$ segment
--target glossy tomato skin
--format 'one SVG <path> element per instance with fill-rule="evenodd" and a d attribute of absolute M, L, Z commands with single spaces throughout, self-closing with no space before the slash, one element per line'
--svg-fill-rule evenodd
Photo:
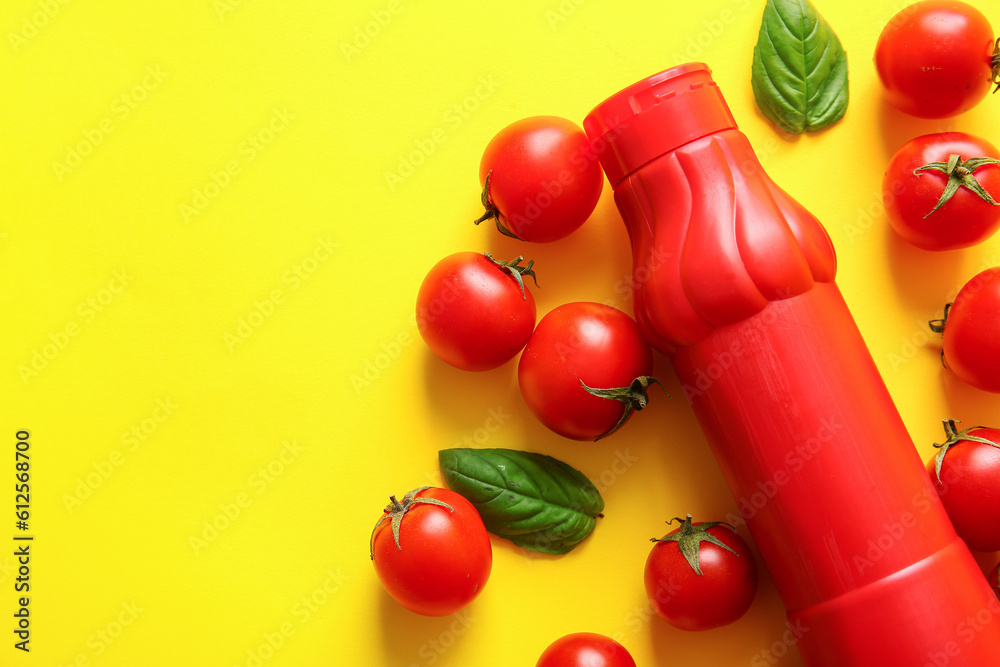
<path fill-rule="evenodd" d="M 483 371 L 498 367 L 513 358 L 526 344 L 533 330 L 537 317 L 535 301 L 528 284 L 524 284 L 524 294 L 513 276 L 484 255 L 472 252 L 460 252 L 449 256 L 434 265 L 422 282 L 417 297 L 416 318 L 421 336 L 435 354 L 450 365 L 467 371 Z"/>
<path fill-rule="evenodd" d="M 733 623 L 745 614 L 755 597 L 757 586 L 757 570 L 753 555 L 747 543 L 729 527 L 720 524 L 705 531 L 734 550 L 735 554 L 708 542 L 699 544 L 699 559 L 703 575 L 698 575 L 684 558 L 676 542 L 657 541 L 646 560 L 644 579 L 647 596 L 658 615 L 675 627 L 689 631 L 702 631 Z"/>
<path fill-rule="evenodd" d="M 482 156 L 479 173 L 481 188 L 486 184 L 486 176 L 490 176 L 489 199 L 501 215 L 500 223 L 521 240 L 536 242 L 550 242 L 563 238 L 581 226 L 595 209 L 603 187 L 604 173 L 582 129 L 567 119 L 554 116 L 535 116 L 516 121 L 499 132 L 489 143 Z"/>
<path fill-rule="evenodd" d="M 927 466 L 933 484 L 958 534 L 972 550 L 984 552 L 1000 551 L 1000 448 L 974 441 L 963 440 L 949 447 L 942 462 L 940 481 L 936 473 L 936 460 L 932 456 Z M 973 428 L 968 434 L 1000 444 L 1000 430 L 989 428 Z"/>
<path fill-rule="evenodd" d="M 874 60 L 888 102 L 905 113 L 922 118 L 946 118 L 965 112 L 983 100 L 991 86 L 991 60 L 994 48 L 995 37 L 987 18 L 978 10 L 967 3 L 951 0 L 923 0 L 903 8 L 886 26 L 877 42 Z"/>
<path fill-rule="evenodd" d="M 589 302 L 573 302 L 554 308 L 540 320 L 521 356 L 518 367 L 518 382 L 523 397 L 530 410 L 548 428 L 565 437 L 578 440 L 593 440 L 606 433 L 619 421 L 625 408 L 621 402 L 592 395 L 581 386 L 581 381 L 591 388 L 607 388 L 626 387 L 637 377 L 650 375 L 653 367 L 652 351 L 634 320 L 624 312 L 607 305 Z"/>
<path fill-rule="evenodd" d="M 554 642 L 542 653 L 535 667 L 636 667 L 636 663 L 624 646 L 610 637 L 595 633 L 583 632 L 566 635 Z"/>
<path fill-rule="evenodd" d="M 963 286 L 949 310 L 943 332 L 943 357 L 945 365 L 961 380 L 981 390 L 1000 393 L 1000 267 L 993 267 L 980 273 Z"/>
<path fill-rule="evenodd" d="M 1000 158 L 998 148 L 984 139 L 963 132 L 946 132 L 920 136 L 906 143 L 891 159 L 885 173 L 883 184 L 883 197 L 890 224 L 901 237 L 913 245 L 926 250 L 952 250 L 973 246 L 989 238 L 1000 228 L 1000 206 L 994 206 L 963 186 L 937 210 L 931 213 L 946 187 L 948 176 L 942 172 L 926 170 L 914 173 L 916 169 L 935 162 L 947 163 L 951 155 L 958 154 L 962 161 L 977 157 Z M 972 173 L 987 192 L 1000 202 L 1000 165 L 984 164 Z"/>
<path fill-rule="evenodd" d="M 377 574 L 388 594 L 407 609 L 424 616 L 445 616 L 460 610 L 478 596 L 489 577 L 492 565 L 491 543 L 481 517 L 471 503 L 459 494 L 443 488 L 429 488 L 417 493 L 417 497 L 428 497 L 440 500 L 452 506 L 454 513 L 443 507 L 427 504 L 416 505 L 406 513 L 401 522 L 398 549 L 395 543 L 389 521 L 383 522 L 377 529 L 372 541 L 372 555 Z"/>

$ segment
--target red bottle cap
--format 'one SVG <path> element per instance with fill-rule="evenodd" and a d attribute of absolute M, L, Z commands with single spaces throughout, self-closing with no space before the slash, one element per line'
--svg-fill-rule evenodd
<path fill-rule="evenodd" d="M 687 63 L 661 72 L 629 86 L 597 106 L 584 120 L 584 129 L 613 187 L 631 172 L 652 160 L 698 138 L 737 126 L 721 93 L 712 78 L 710 69 L 703 63 Z"/>

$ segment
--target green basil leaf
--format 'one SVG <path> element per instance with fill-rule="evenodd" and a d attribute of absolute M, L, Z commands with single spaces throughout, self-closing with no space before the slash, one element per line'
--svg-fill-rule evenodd
<path fill-rule="evenodd" d="M 751 83 L 757 105 L 766 117 L 787 133 L 800 134 L 804 131 L 816 131 L 841 119 L 845 114 L 849 101 L 847 56 L 836 34 L 808 0 L 767 0 L 757 44 L 754 49 Z"/>
<path fill-rule="evenodd" d="M 439 451 L 439 461 L 447 486 L 469 500 L 480 513 L 488 531 L 531 551 L 552 554 L 563 554 L 569 552 L 592 532 L 604 507 L 604 502 L 596 488 L 585 475 L 561 461 L 547 455 L 506 449 L 480 449 L 454 448 Z"/>

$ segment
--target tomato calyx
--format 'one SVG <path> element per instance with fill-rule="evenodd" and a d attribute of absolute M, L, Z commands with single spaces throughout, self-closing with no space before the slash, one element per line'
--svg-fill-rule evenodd
<path fill-rule="evenodd" d="M 533 269 L 534 260 L 529 260 L 527 265 L 521 267 L 520 263 L 525 259 L 520 255 L 511 261 L 495 260 L 488 251 L 484 256 L 503 270 L 508 271 L 516 281 L 520 288 L 522 299 L 526 300 L 526 296 L 523 281 L 523 276 L 530 276 L 534 281 L 537 288 L 538 286 L 537 277 Z"/>
<path fill-rule="evenodd" d="M 492 172 L 492 168 L 487 174 L 481 196 L 481 202 L 485 210 L 484 214 L 479 218 L 473 221 L 476 226 L 485 221 L 493 219 L 499 232 L 504 235 L 519 240 L 523 240 L 503 225 L 501 220 L 502 215 L 498 208 L 492 202 L 490 196 L 490 183 Z"/>
<path fill-rule="evenodd" d="M 651 538 L 651 542 L 676 542 L 682 555 L 697 575 L 703 576 L 700 564 L 700 546 L 702 542 L 708 542 L 724 549 L 739 557 L 736 552 L 713 535 L 707 532 L 711 528 L 720 525 L 724 525 L 732 529 L 730 524 L 723 522 L 708 522 L 692 525 L 692 515 L 688 514 L 684 520 L 676 517 L 666 522 L 669 526 L 675 521 L 682 522 L 680 529 L 661 538 Z"/>
<path fill-rule="evenodd" d="M 945 419 L 943 421 L 945 431 L 947 438 L 944 443 L 934 443 L 933 446 L 940 449 L 935 458 L 935 469 L 937 480 L 941 484 L 941 471 L 945 456 L 948 450 L 953 446 L 963 441 L 977 442 L 995 447 L 1000 448 L 1000 444 L 984 438 L 970 434 L 970 431 L 987 428 L 982 426 L 971 427 L 958 432 L 956 426 L 959 420 Z"/>
<path fill-rule="evenodd" d="M 585 390 L 592 395 L 602 398 L 620 401 L 625 406 L 622 415 L 617 423 L 610 429 L 596 438 L 595 442 L 612 434 L 624 424 L 633 411 L 639 411 L 646 407 L 649 401 L 647 389 L 651 383 L 657 383 L 669 399 L 665 388 L 659 380 L 650 376 L 639 376 L 632 381 L 628 387 L 606 388 L 590 388 L 581 378 L 580 383 Z"/>
<path fill-rule="evenodd" d="M 934 208 L 924 216 L 925 220 L 951 199 L 960 188 L 965 187 L 974 193 L 984 201 L 996 207 L 1000 205 L 984 187 L 979 183 L 973 172 L 980 167 L 986 165 L 1000 165 L 1000 160 L 988 157 L 976 157 L 962 161 L 960 155 L 950 154 L 948 162 L 933 162 L 913 170 L 915 175 L 922 171 L 937 171 L 948 176 L 946 186 Z"/>
<path fill-rule="evenodd" d="M 950 302 L 945 305 L 943 312 L 943 318 L 941 319 L 930 320 L 928 323 L 931 330 L 936 333 L 943 333 L 946 326 L 949 313 L 954 303 Z"/>
<path fill-rule="evenodd" d="M 394 494 L 389 496 L 391 503 L 385 508 L 383 516 L 379 518 L 373 529 L 370 541 L 370 556 L 374 561 L 374 541 L 375 535 L 379 528 L 386 520 L 390 520 L 394 540 L 398 551 L 402 550 L 399 538 L 400 527 L 403 517 L 417 504 L 427 504 L 441 506 L 454 513 L 454 508 L 449 504 L 435 498 L 423 497 L 416 497 L 417 493 L 433 487 L 423 486 L 406 493 L 401 501 L 397 500 Z"/>
<path fill-rule="evenodd" d="M 1000 37 L 996 41 L 993 54 L 990 62 L 991 66 L 991 82 L 997 85 L 992 92 L 995 94 L 1000 88 Z"/>
<path fill-rule="evenodd" d="M 953 302 L 948 302 L 943 309 L 943 315 L 942 319 L 930 320 L 928 323 L 931 330 L 935 333 L 943 334 L 944 333 L 950 311 L 953 306 Z M 943 367 L 947 368 L 947 364 L 945 361 L 944 350 L 942 349 L 940 356 L 941 362 Z"/>

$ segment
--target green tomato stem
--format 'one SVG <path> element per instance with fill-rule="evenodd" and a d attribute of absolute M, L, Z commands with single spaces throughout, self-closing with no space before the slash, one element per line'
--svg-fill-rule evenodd
<path fill-rule="evenodd" d="M 945 305 L 943 313 L 943 318 L 941 319 L 930 320 L 928 323 L 930 328 L 933 332 L 943 334 L 945 329 L 949 313 L 954 303 L 950 302 Z"/>
<path fill-rule="evenodd" d="M 440 500 L 432 498 L 416 497 L 416 494 L 432 487 L 424 486 L 412 490 L 404 495 L 401 503 L 393 494 L 389 496 L 390 503 L 385 509 L 383 514 L 374 526 L 370 539 L 370 557 L 374 561 L 374 540 L 379 527 L 388 519 L 391 523 L 391 528 L 397 550 L 402 550 L 399 538 L 399 534 L 402 520 L 406 513 L 410 511 L 415 504 L 428 504 L 440 506 L 454 512 L 453 508 L 448 504 Z"/>
<path fill-rule="evenodd" d="M 650 376 L 641 376 L 634 379 L 628 387 L 606 388 L 591 388 L 581 379 L 580 384 L 587 392 L 597 397 L 620 401 L 624 406 L 624 410 L 618 422 L 610 429 L 596 438 L 595 442 L 614 433 L 624 424 L 633 411 L 639 411 L 645 408 L 649 401 L 647 389 L 650 383 L 656 383 L 669 398 L 665 388 L 659 380 Z"/>
<path fill-rule="evenodd" d="M 920 171 L 935 171 L 945 174 L 948 178 L 945 188 L 936 204 L 931 211 L 924 216 L 925 219 L 929 217 L 952 198 L 960 188 L 964 187 L 971 191 L 984 201 L 996 207 L 1000 205 L 984 187 L 976 179 L 973 172 L 983 165 L 1000 165 L 1000 160 L 988 157 L 976 157 L 963 161 L 960 155 L 950 154 L 948 162 L 934 162 L 915 169 L 913 173 L 918 176 Z"/>
<path fill-rule="evenodd" d="M 493 219 L 499 232 L 504 235 L 517 240 L 523 240 L 504 226 L 501 220 L 502 215 L 499 210 L 491 200 L 490 195 L 490 185 L 492 173 L 492 168 L 487 175 L 481 195 L 481 202 L 485 210 L 484 214 L 474 221 L 475 226 L 485 221 Z"/>
<path fill-rule="evenodd" d="M 680 529 L 661 538 L 652 538 L 651 542 L 676 542 L 681 553 L 689 565 L 698 576 L 703 576 L 700 564 L 700 546 L 702 542 L 707 542 L 724 549 L 739 557 L 734 550 L 707 531 L 711 528 L 720 525 L 724 525 L 732 529 L 732 526 L 724 522 L 709 522 L 692 525 L 692 515 L 688 514 L 683 521 L 678 517 L 666 522 L 669 526 L 675 521 L 682 522 Z"/>
<path fill-rule="evenodd" d="M 956 425 L 959 420 L 947 419 L 942 421 L 947 438 L 944 443 L 934 443 L 933 446 L 940 449 L 935 458 L 935 469 L 937 480 L 941 484 L 941 471 L 945 456 L 951 447 L 963 441 L 977 442 L 1000 448 L 1000 444 L 978 436 L 971 435 L 969 431 L 986 428 L 981 426 L 971 427 L 958 432 Z"/>
<path fill-rule="evenodd" d="M 996 86 L 993 91 L 994 95 L 1000 88 L 1000 38 L 998 38 L 995 43 L 993 55 L 991 61 L 991 80 Z"/>
<path fill-rule="evenodd" d="M 516 281 L 520 288 L 522 299 L 526 300 L 526 296 L 523 281 L 523 276 L 530 276 L 534 281 L 536 287 L 539 287 L 536 274 L 533 269 L 534 260 L 529 260 L 527 265 L 522 267 L 520 264 L 524 258 L 520 255 L 513 260 L 507 261 L 495 260 L 488 251 L 484 256 L 503 270 L 508 271 Z"/>

